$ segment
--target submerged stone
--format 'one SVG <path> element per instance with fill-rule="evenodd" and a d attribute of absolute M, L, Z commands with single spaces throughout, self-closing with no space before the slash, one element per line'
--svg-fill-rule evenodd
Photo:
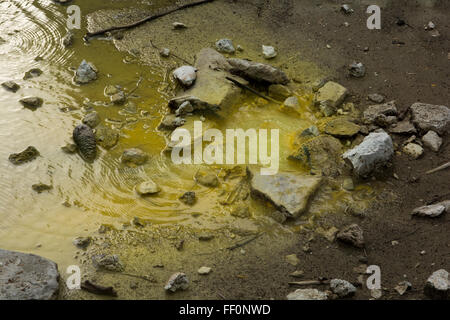
<path fill-rule="evenodd" d="M 97 112 L 94 111 L 86 115 L 82 120 L 82 122 L 92 128 L 94 128 L 101 122 L 100 117 Z"/>
<path fill-rule="evenodd" d="M 18 84 L 13 81 L 6 81 L 1 84 L 4 89 L 5 87 L 5 89 L 15 93 L 16 92 L 20 89 L 20 86 Z"/>
<path fill-rule="evenodd" d="M 139 195 L 143 196 L 148 195 L 159 193 L 161 190 L 159 186 L 153 181 L 152 180 L 148 180 L 146 181 L 141 183 L 136 186 L 136 191 Z"/>
<path fill-rule="evenodd" d="M 322 178 L 317 176 L 312 176 L 295 173 L 279 173 L 275 175 L 266 176 L 262 175 L 256 170 L 248 169 L 248 171 L 251 176 L 250 185 L 253 196 L 265 198 L 271 202 L 280 210 L 286 213 L 291 217 L 297 217 L 306 211 L 310 201 L 321 185 Z"/>
<path fill-rule="evenodd" d="M 41 69 L 37 68 L 33 68 L 26 72 L 23 78 L 23 80 L 27 80 L 32 78 L 39 77 L 44 72 Z"/>
<path fill-rule="evenodd" d="M 206 187 L 213 188 L 217 187 L 219 185 L 219 181 L 216 174 L 214 172 L 210 172 L 205 170 L 200 170 L 196 173 L 195 177 L 195 181 L 201 185 Z"/>
<path fill-rule="evenodd" d="M 119 132 L 116 130 L 103 126 L 98 126 L 95 132 L 95 136 L 98 144 L 102 147 L 106 149 L 110 149 L 117 145 L 119 138 Z"/>
<path fill-rule="evenodd" d="M 32 110 L 36 110 L 37 108 L 41 107 L 43 103 L 43 99 L 38 97 L 27 97 L 20 100 L 19 101 L 24 107 Z"/>
<path fill-rule="evenodd" d="M 33 146 L 29 146 L 28 148 L 23 151 L 19 153 L 11 154 L 9 157 L 9 161 L 14 164 L 16 165 L 20 165 L 31 161 L 37 158 L 40 154 L 38 150 L 34 147 Z"/>
<path fill-rule="evenodd" d="M 39 184 L 33 184 L 32 187 L 33 190 L 38 193 L 41 193 L 45 191 L 51 190 L 53 187 L 50 185 L 45 184 L 41 183 L 37 183 Z"/>
<path fill-rule="evenodd" d="M 186 120 L 173 114 L 169 114 L 165 116 L 164 117 L 158 127 L 158 130 L 167 130 L 171 131 L 176 129 L 176 128 L 181 126 L 185 124 Z"/>
<path fill-rule="evenodd" d="M 59 289 L 59 275 L 57 263 L 36 255 L 9 251 L 0 249 L 0 300 L 48 300 L 57 298 Z"/>
<path fill-rule="evenodd" d="M 135 148 L 129 148 L 131 149 L 126 149 L 123 153 L 121 160 L 122 162 L 123 163 L 129 166 L 137 166 L 142 165 L 146 163 L 148 159 L 148 155 L 143 151 L 139 149 Z"/>
<path fill-rule="evenodd" d="M 195 192 L 190 191 L 185 193 L 178 199 L 181 201 L 181 202 L 187 205 L 189 205 L 191 206 L 195 204 L 196 200 L 196 196 Z"/>
<path fill-rule="evenodd" d="M 72 31 L 68 31 L 64 37 L 62 39 L 62 44 L 65 46 L 63 47 L 68 47 L 72 45 L 74 41 L 74 33 Z"/>

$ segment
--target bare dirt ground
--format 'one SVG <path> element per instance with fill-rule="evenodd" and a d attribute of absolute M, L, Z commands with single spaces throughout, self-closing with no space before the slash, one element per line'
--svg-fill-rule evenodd
<path fill-rule="evenodd" d="M 367 247 L 361 250 L 329 242 L 323 238 L 308 232 L 297 234 L 283 235 L 283 242 L 273 241 L 273 237 L 263 236 L 243 247 L 245 254 L 237 250 L 227 250 L 200 258 L 189 255 L 180 258 L 179 263 L 187 273 L 196 274 L 197 265 L 189 264 L 194 260 L 213 267 L 213 272 L 207 277 L 196 276 L 192 289 L 173 296 L 163 296 L 162 290 L 150 298 L 194 299 L 285 299 L 286 294 L 295 290 L 287 284 L 294 279 L 288 275 L 296 270 L 304 271 L 303 281 L 320 277 L 345 279 L 355 283 L 359 274 L 353 269 L 363 264 L 380 266 L 382 274 L 383 299 L 424 299 L 423 287 L 430 274 L 438 269 L 450 267 L 450 218 L 448 214 L 433 220 L 411 219 L 411 211 L 416 207 L 450 198 L 450 169 L 426 176 L 424 172 L 450 160 L 450 144 L 447 135 L 439 154 L 428 150 L 419 160 L 411 160 L 407 156 L 396 154 L 391 168 L 387 169 L 377 178 L 385 182 L 386 189 L 378 196 L 376 205 L 363 217 L 333 215 L 321 216 L 318 225 L 342 227 L 355 222 L 363 228 Z M 450 4 L 446 1 L 437 1 L 434 6 L 419 6 L 413 1 L 384 1 L 386 5 L 382 7 L 382 30 L 368 30 L 366 26 L 368 4 L 363 1 L 348 1 L 355 11 L 352 15 L 344 15 L 340 10 L 340 1 L 322 1 L 290 0 L 274 1 L 254 0 L 250 1 L 222 1 L 177 13 L 177 18 L 186 20 L 196 12 L 202 16 L 208 11 L 211 25 L 226 23 L 220 18 L 221 10 L 240 16 L 244 25 L 230 27 L 239 39 L 252 38 L 252 31 L 244 27 L 249 20 L 257 24 L 269 39 L 278 39 L 274 45 L 288 56 L 297 52 L 306 60 L 318 65 L 351 91 L 350 100 L 362 109 L 371 104 L 367 99 L 367 94 L 381 93 L 389 100 L 396 100 L 401 113 L 416 101 L 449 106 L 450 98 L 449 66 Z M 367 66 L 367 75 L 361 79 L 348 78 L 346 66 L 354 61 L 361 61 Z M 413 290 L 402 297 L 393 288 L 404 279 L 412 283 Z M 423 27 L 431 20 L 436 24 L 441 37 L 432 37 Z M 296 253 L 300 260 L 299 265 L 295 267 L 286 263 L 285 256 Z M 370 299 L 370 291 L 364 287 L 358 290 L 355 299 Z M 408 137 L 393 136 L 395 142 L 399 145 Z M 396 25 L 397 18 L 405 20 L 407 24 L 403 26 Z M 303 251 L 305 244 L 309 245 L 311 252 Z M 393 44 L 393 40 L 401 41 L 403 45 Z M 256 44 L 260 35 L 254 35 Z M 392 244 L 393 240 L 399 241 L 397 245 Z"/>

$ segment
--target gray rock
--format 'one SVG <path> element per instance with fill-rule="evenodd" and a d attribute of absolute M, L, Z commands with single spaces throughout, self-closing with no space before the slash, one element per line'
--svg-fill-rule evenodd
<path fill-rule="evenodd" d="M 424 152 L 423 148 L 419 145 L 415 143 L 409 143 L 403 147 L 403 152 L 409 156 L 414 159 L 418 159 Z"/>
<path fill-rule="evenodd" d="M 276 57 L 277 55 L 277 53 L 274 47 L 270 46 L 266 46 L 264 44 L 262 47 L 262 52 L 265 59 L 272 59 Z"/>
<path fill-rule="evenodd" d="M 88 126 L 84 124 L 81 124 L 74 128 L 73 135 L 73 139 L 78 148 L 80 154 L 83 159 L 88 162 L 91 162 L 95 160 L 97 153 L 97 149 L 96 144 L 97 144 L 95 135 L 92 129 Z"/>
<path fill-rule="evenodd" d="M 179 290 L 184 290 L 188 289 L 189 285 L 189 281 L 187 275 L 183 273 L 178 272 L 178 273 L 173 274 L 169 279 L 164 288 L 167 291 L 173 292 L 173 293 Z"/>
<path fill-rule="evenodd" d="M 189 87 L 193 85 L 197 78 L 197 69 L 191 66 L 182 66 L 178 68 L 173 72 L 173 74 L 174 78 L 180 82 L 184 87 Z"/>
<path fill-rule="evenodd" d="M 99 255 L 96 255 L 92 256 L 92 260 L 94 267 L 100 270 L 106 270 L 116 272 L 121 272 L 125 269 L 124 268 L 120 261 L 119 257 L 116 255 L 97 254 Z"/>
<path fill-rule="evenodd" d="M 250 61 L 241 59 L 237 59 L 227 59 L 231 66 L 230 73 L 236 74 L 245 78 L 251 80 L 258 82 L 266 82 L 272 84 L 281 84 L 286 85 L 289 81 L 289 79 L 285 73 L 279 69 L 276 68 L 269 65 Z"/>
<path fill-rule="evenodd" d="M 181 201 L 181 202 L 187 205 L 189 205 L 191 206 L 195 204 L 196 200 L 196 196 L 195 192 L 190 191 L 185 193 L 178 199 Z"/>
<path fill-rule="evenodd" d="M 34 147 L 33 146 L 29 146 L 28 148 L 23 151 L 19 153 L 14 153 L 9 156 L 9 161 L 15 165 L 20 165 L 31 161 L 37 158 L 40 154 L 38 150 Z"/>
<path fill-rule="evenodd" d="M 450 281 L 449 274 L 445 269 L 440 269 L 432 274 L 428 279 L 425 286 L 424 291 L 425 294 L 432 299 L 448 300 L 450 297 Z"/>
<path fill-rule="evenodd" d="M 177 116 L 190 114 L 191 113 L 194 111 L 194 107 L 192 105 L 189 101 L 185 101 L 185 102 L 181 104 L 177 110 L 176 109 L 175 113 Z"/>
<path fill-rule="evenodd" d="M 116 130 L 103 126 L 100 126 L 96 128 L 95 133 L 95 137 L 98 144 L 102 147 L 106 149 L 110 149 L 117 145 L 119 138 L 119 132 Z"/>
<path fill-rule="evenodd" d="M 442 135 L 448 131 L 450 124 L 450 110 L 448 107 L 441 105 L 435 105 L 420 103 L 414 103 L 410 108 L 412 114 L 412 118 L 413 122 L 422 132 L 426 132 L 430 130 L 434 131 L 439 134 Z"/>
<path fill-rule="evenodd" d="M 349 67 L 349 72 L 350 76 L 357 78 L 360 78 L 365 76 L 366 70 L 365 66 L 360 62 L 353 62 Z"/>
<path fill-rule="evenodd" d="M 185 124 L 186 122 L 184 118 L 179 117 L 174 114 L 169 114 L 165 116 L 164 117 L 158 127 L 158 130 L 167 130 L 171 131 L 176 129 L 176 128 L 181 126 Z"/>
<path fill-rule="evenodd" d="M 224 53 L 234 53 L 235 51 L 232 40 L 228 39 L 219 39 L 215 44 L 217 51 Z"/>
<path fill-rule="evenodd" d="M 0 300 L 48 300 L 57 298 L 59 289 L 59 274 L 57 264 L 52 261 L 36 255 L 9 251 L 0 249 Z"/>
<path fill-rule="evenodd" d="M 70 31 L 66 33 L 66 34 L 62 39 L 62 44 L 65 46 L 63 47 L 68 47 L 72 45 L 74 41 L 74 33 L 71 31 Z"/>
<path fill-rule="evenodd" d="M 138 194 L 142 196 L 154 194 L 159 193 L 161 190 L 159 186 L 153 181 L 152 180 L 148 180 L 146 181 L 141 183 L 136 186 L 136 190 Z"/>
<path fill-rule="evenodd" d="M 253 170 L 248 167 L 248 171 L 251 176 L 250 186 L 251 186 L 252 195 L 258 197 L 263 197 L 271 202 L 280 210 L 281 210 L 291 217 L 297 217 L 306 211 L 309 203 L 320 186 L 321 186 L 322 178 L 318 176 L 312 176 L 295 173 L 279 173 L 275 175 L 268 176 L 264 176 L 259 173 L 259 170 Z"/>
<path fill-rule="evenodd" d="M 344 153 L 343 158 L 349 160 L 352 164 L 355 173 L 362 177 L 366 177 L 376 169 L 387 164 L 391 160 L 394 153 L 393 143 L 391 137 L 383 131 L 384 132 L 374 132 L 365 137 L 362 143 L 356 147 Z"/>
<path fill-rule="evenodd" d="M 15 93 L 16 92 L 20 89 L 20 86 L 18 84 L 13 81 L 6 81 L 1 84 L 4 89 L 5 87 L 5 89 Z"/>
<path fill-rule="evenodd" d="M 23 78 L 23 80 L 26 80 L 41 76 L 43 72 L 41 69 L 37 68 L 33 68 L 26 72 Z"/>
<path fill-rule="evenodd" d="M 298 112 L 300 112 L 300 105 L 297 97 L 293 96 L 289 97 L 285 100 L 283 105 L 286 109 Z"/>
<path fill-rule="evenodd" d="M 443 142 L 442 138 L 435 132 L 430 130 L 427 134 L 422 137 L 422 140 L 424 144 L 424 146 L 428 147 L 430 149 L 435 152 L 438 152 Z"/>
<path fill-rule="evenodd" d="M 297 289 L 297 290 L 288 294 L 287 297 L 288 300 L 327 300 L 328 298 L 327 294 L 324 292 L 320 291 L 316 289 Z"/>
<path fill-rule="evenodd" d="M 97 79 L 97 70 L 94 65 L 83 60 L 80 65 L 76 71 L 74 81 L 78 84 L 86 84 Z"/>
<path fill-rule="evenodd" d="M 349 282 L 345 280 L 336 279 L 332 279 L 330 283 L 330 285 L 332 292 L 336 294 L 341 298 L 349 297 L 354 295 L 356 292 L 356 288 Z"/>
<path fill-rule="evenodd" d="M 18 101 L 26 108 L 27 108 L 31 110 L 35 110 L 40 107 L 41 107 L 43 103 L 43 99 L 38 97 L 27 97 L 22 99 Z"/>
<path fill-rule="evenodd" d="M 315 102 L 317 105 L 324 104 L 328 105 L 333 108 L 337 108 L 344 100 L 348 93 L 347 89 L 341 85 L 335 82 L 329 81 L 322 87 L 318 90 L 315 96 Z"/>
<path fill-rule="evenodd" d="M 96 127 L 100 122 L 100 117 L 97 112 L 94 111 L 86 115 L 82 120 L 83 124 L 84 124 L 92 128 L 92 129 Z"/>
<path fill-rule="evenodd" d="M 337 239 L 342 242 L 352 245 L 358 248 L 363 248 L 365 245 L 363 233 L 363 231 L 357 224 L 353 224 L 346 227 L 340 231 L 337 235 Z"/>
<path fill-rule="evenodd" d="M 341 11 L 345 13 L 346 14 L 350 14 L 354 12 L 354 10 L 347 4 L 343 4 L 341 7 Z"/>
<path fill-rule="evenodd" d="M 121 162 L 129 166 L 137 166 L 142 165 L 146 163 L 148 159 L 148 155 L 146 153 L 139 149 L 135 148 L 125 149 L 122 155 Z"/>
<path fill-rule="evenodd" d="M 433 204 L 435 205 L 424 206 L 414 209 L 412 213 L 413 216 L 426 217 L 435 218 L 440 216 L 445 212 L 447 211 L 445 206 L 441 204 Z"/>
<path fill-rule="evenodd" d="M 397 116 L 398 112 L 395 101 L 390 101 L 390 102 L 383 104 L 374 105 L 367 107 L 363 114 L 363 118 L 366 124 L 377 124 L 377 119 L 390 116 Z"/>
<path fill-rule="evenodd" d="M 380 104 L 384 102 L 385 99 L 384 96 L 374 93 L 376 94 L 370 94 L 368 95 L 368 99 L 373 102 L 376 103 Z"/>

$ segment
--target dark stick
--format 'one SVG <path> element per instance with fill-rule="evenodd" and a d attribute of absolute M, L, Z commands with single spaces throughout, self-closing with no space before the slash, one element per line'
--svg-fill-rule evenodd
<path fill-rule="evenodd" d="M 156 19 L 172 13 L 181 10 L 199 5 L 209 3 L 215 0 L 201 0 L 183 5 L 178 7 L 155 15 L 149 16 L 143 19 L 133 23 L 127 25 L 121 26 L 115 26 L 95 32 L 91 33 L 86 33 L 85 38 L 86 39 L 104 34 L 104 33 L 113 31 L 118 30 L 128 29 L 136 27 L 142 24 Z"/>
<path fill-rule="evenodd" d="M 266 96 L 257 91 L 250 87 L 244 84 L 243 84 L 236 80 L 229 77 L 226 77 L 226 79 L 232 82 L 241 88 L 247 90 L 264 99 L 268 101 L 273 102 L 278 104 L 281 103 L 281 102 Z"/>

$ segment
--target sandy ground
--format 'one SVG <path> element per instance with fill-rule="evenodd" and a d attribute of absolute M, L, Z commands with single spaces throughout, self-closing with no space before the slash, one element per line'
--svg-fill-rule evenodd
<path fill-rule="evenodd" d="M 427 176 L 424 172 L 450 160 L 450 147 L 447 135 L 439 154 L 428 150 L 419 160 L 410 160 L 404 155 L 396 155 L 391 168 L 387 169 L 377 178 L 385 182 L 385 190 L 378 196 L 375 207 L 363 217 L 332 215 L 323 216 L 316 222 L 320 225 L 341 227 L 356 222 L 364 229 L 366 248 L 361 250 L 329 242 L 323 238 L 308 232 L 280 235 L 280 241 L 273 241 L 273 237 L 263 236 L 243 247 L 245 253 L 240 250 L 223 250 L 210 254 L 195 256 L 197 245 L 203 245 L 202 252 L 208 252 L 208 246 L 214 248 L 213 244 L 193 244 L 190 253 L 180 257 L 177 266 L 171 266 L 159 272 L 162 280 L 180 265 L 186 273 L 195 274 L 198 266 L 206 264 L 214 269 L 207 277 L 195 276 L 190 290 L 166 297 L 159 283 L 156 287 L 146 284 L 126 295 L 131 298 L 209 299 L 284 299 L 294 288 L 287 284 L 294 279 L 288 275 L 296 270 L 304 271 L 303 281 L 320 277 L 345 279 L 356 283 L 358 274 L 354 269 L 362 264 L 377 265 L 381 268 L 384 299 L 424 299 L 423 286 L 428 276 L 438 269 L 450 267 L 450 251 L 449 214 L 435 220 L 411 219 L 410 212 L 416 207 L 450 198 L 450 170 Z M 366 4 L 362 1 L 352 1 L 355 14 L 345 15 L 339 11 L 339 1 L 306 1 L 301 0 L 265 1 L 217 1 L 216 2 L 178 13 L 173 17 L 154 22 L 156 26 L 176 19 L 195 26 L 198 38 L 205 37 L 203 42 L 195 42 L 189 52 L 197 52 L 200 47 L 212 43 L 223 28 L 228 27 L 228 34 L 224 34 L 256 48 L 265 40 L 272 39 L 281 54 L 274 64 L 281 65 L 296 53 L 308 65 L 318 65 L 320 70 L 314 70 L 310 80 L 307 76 L 299 77 L 304 81 L 311 81 L 322 72 L 328 74 L 351 91 L 349 99 L 362 109 L 371 104 L 365 98 L 371 93 L 381 93 L 389 100 L 396 100 L 401 112 L 415 102 L 450 105 L 449 77 L 449 5 L 447 1 L 434 2 L 435 6 L 417 6 L 411 1 L 383 1 L 386 5 L 382 10 L 382 30 L 372 31 L 366 28 Z M 357 80 L 347 77 L 346 66 L 354 61 L 361 61 L 367 66 L 367 76 Z M 402 297 L 393 288 L 402 280 L 412 282 L 413 290 Z M 433 38 L 423 27 L 431 20 L 436 24 L 441 36 Z M 169 45 L 176 41 L 176 37 L 170 38 L 163 32 L 152 36 L 156 43 L 165 40 Z M 284 257 L 289 254 L 297 254 L 300 261 L 296 267 L 287 264 Z M 369 299 L 371 293 L 364 286 L 358 290 L 355 299 Z M 228 15 L 238 15 L 243 24 L 226 25 Z M 398 18 L 404 19 L 408 24 L 400 27 L 395 23 Z M 408 137 L 394 136 L 395 142 L 399 144 Z M 210 25 L 210 37 L 202 30 L 206 24 Z M 259 26 L 257 31 L 248 27 L 251 23 Z M 291 77 L 298 70 L 286 69 Z M 132 46 L 138 39 L 121 45 Z M 403 45 L 393 44 L 393 40 L 402 41 Z M 303 251 L 306 243 L 312 252 Z M 398 241 L 398 245 L 392 246 L 392 240 Z M 142 48 L 142 43 L 133 45 Z M 187 59 L 195 58 L 186 54 Z M 345 28 L 344 22 L 351 24 Z"/>

